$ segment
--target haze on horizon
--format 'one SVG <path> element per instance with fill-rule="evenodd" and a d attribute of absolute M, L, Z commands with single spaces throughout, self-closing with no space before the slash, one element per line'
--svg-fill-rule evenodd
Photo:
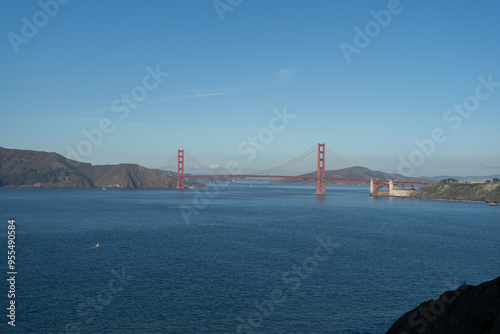
<path fill-rule="evenodd" d="M 0 44 L 1 66 L 0 85 L 3 101 L 0 141 L 2 147 L 56 152 L 70 158 L 96 164 L 137 163 L 150 168 L 159 168 L 180 148 L 207 164 L 223 166 L 235 159 L 246 169 L 263 170 L 287 162 L 319 142 L 325 143 L 353 164 L 387 172 L 399 172 L 409 176 L 466 175 L 500 174 L 500 85 L 499 2 L 464 0 L 452 2 L 398 0 L 370 1 L 226 1 L 129 1 L 112 4 L 95 1 L 41 0 L 20 2 L 8 1 L 0 5 L 0 30 L 4 36 Z"/>

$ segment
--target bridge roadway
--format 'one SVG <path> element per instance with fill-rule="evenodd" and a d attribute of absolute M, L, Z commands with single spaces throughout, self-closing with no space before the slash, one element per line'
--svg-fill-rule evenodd
<path fill-rule="evenodd" d="M 200 175 L 186 174 L 179 177 L 183 178 L 264 178 L 287 179 L 314 180 L 331 181 L 357 182 L 370 183 L 371 179 L 350 178 L 328 177 L 306 176 L 295 176 L 273 175 L 244 174 L 204 174 Z M 428 186 L 426 185 L 437 184 L 433 182 L 417 181 L 397 181 L 398 184 L 419 185 Z M 177 175 L 172 175 L 172 177 L 178 177 Z M 376 180 L 382 182 L 385 180 Z M 389 183 L 389 180 L 384 181 Z"/>

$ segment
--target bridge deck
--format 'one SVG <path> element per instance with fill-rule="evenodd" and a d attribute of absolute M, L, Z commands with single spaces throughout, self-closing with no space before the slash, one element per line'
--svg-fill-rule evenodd
<path fill-rule="evenodd" d="M 264 178 L 287 179 L 312 180 L 318 180 L 318 177 L 314 176 L 297 176 L 275 175 L 244 174 L 204 174 L 198 175 L 186 174 L 179 176 L 182 178 Z M 334 181 L 355 182 L 370 183 L 371 179 L 350 178 L 328 177 L 320 177 L 319 179 L 326 181 Z M 417 181 L 393 181 L 399 184 L 419 185 L 423 185 L 438 184 L 433 182 Z M 384 182 L 383 180 L 375 180 L 378 182 Z M 176 175 L 172 175 L 172 177 L 179 177 Z M 385 182 L 389 182 L 389 180 L 385 181 Z"/>

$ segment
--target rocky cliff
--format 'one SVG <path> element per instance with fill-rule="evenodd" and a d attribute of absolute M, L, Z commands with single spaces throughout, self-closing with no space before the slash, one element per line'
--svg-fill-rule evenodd
<path fill-rule="evenodd" d="M 496 334 L 500 333 L 500 277 L 476 286 L 463 285 L 454 291 L 448 291 L 442 294 L 438 299 L 425 302 L 421 304 L 413 310 L 405 314 L 398 320 L 394 324 L 386 334 L 481 334 Z"/>
<path fill-rule="evenodd" d="M 500 203 L 500 182 L 493 182 L 491 183 L 487 183 L 469 184 L 465 183 L 443 184 L 435 185 L 427 187 L 423 187 L 414 192 L 411 196 L 413 198 L 438 199 L 460 200 L 469 201 L 479 201 Z"/>
<path fill-rule="evenodd" d="M 61 187 L 86 188 L 100 187 L 129 188 L 176 188 L 176 180 L 156 170 L 152 170 L 135 164 L 129 164 L 94 166 L 90 164 L 67 159 L 56 153 L 24 150 L 6 149 L 0 147 L 0 186 L 35 187 L 48 187 L 52 188 Z"/>

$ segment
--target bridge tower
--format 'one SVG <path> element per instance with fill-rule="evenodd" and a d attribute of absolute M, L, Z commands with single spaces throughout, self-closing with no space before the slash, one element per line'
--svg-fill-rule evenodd
<path fill-rule="evenodd" d="M 177 189 L 184 189 L 184 150 L 178 150 L 178 166 L 177 185 Z"/>
<path fill-rule="evenodd" d="M 323 179 L 325 176 L 326 169 L 325 160 L 325 145 L 324 143 L 322 144 L 318 144 L 318 159 L 317 180 L 317 190 L 316 194 L 321 195 L 322 195 L 326 194 L 325 187 L 325 180 Z"/>

